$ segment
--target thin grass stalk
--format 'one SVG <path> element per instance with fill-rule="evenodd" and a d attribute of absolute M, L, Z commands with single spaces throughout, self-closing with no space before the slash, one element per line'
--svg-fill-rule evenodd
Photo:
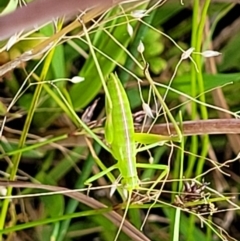
<path fill-rule="evenodd" d="M 197 52 L 201 52 L 204 34 L 203 36 L 204 28 L 204 26 L 206 22 L 208 9 L 211 1 L 209 0 L 205 0 L 207 1 L 204 1 L 203 9 L 201 13 L 201 16 L 198 29 L 197 36 L 196 50 Z M 196 175 L 199 175 L 202 171 L 204 163 L 205 158 L 208 152 L 209 140 L 208 136 L 207 135 L 202 137 L 202 146 L 201 157 L 199 158 L 196 173 Z M 199 92 L 204 94 L 204 83 L 203 79 L 202 70 L 202 60 L 201 62 L 202 57 L 200 55 L 196 55 L 195 61 L 199 67 L 199 71 L 197 74 L 197 78 L 199 86 Z M 208 112 L 206 106 L 201 105 L 200 107 L 201 113 L 203 119 L 208 119 Z M 203 94 L 200 96 L 200 100 L 205 103 L 206 102 L 205 95 Z"/>
<path fill-rule="evenodd" d="M 193 10 L 192 25 L 191 46 L 192 47 L 196 47 L 197 43 L 197 36 L 198 22 L 200 11 L 199 12 L 200 6 L 200 1 L 198 0 L 194 0 L 193 3 Z M 191 92 L 193 97 L 197 95 L 197 76 L 195 68 L 195 67 L 192 62 L 191 65 Z M 188 159 L 188 167 L 185 173 L 186 178 L 191 177 L 196 159 L 196 155 L 190 155 Z M 198 139 L 195 135 L 191 139 L 190 153 L 196 154 L 198 149 Z M 193 231 L 194 227 L 194 221 L 195 219 L 192 215 L 189 220 L 190 224 L 189 226 L 188 233 L 187 241 L 191 241 L 193 237 L 192 236 Z M 192 102 L 191 107 L 191 116 L 192 120 L 195 120 L 197 116 L 197 104 L 194 102 Z"/>
<path fill-rule="evenodd" d="M 181 193 L 183 185 L 182 180 L 183 176 L 184 164 L 184 140 L 182 140 L 182 142 L 180 144 L 180 148 L 178 152 L 178 155 L 177 162 L 174 169 L 174 170 L 178 171 L 177 176 L 179 180 L 177 190 L 179 194 Z M 176 208 L 175 210 L 175 214 L 173 226 L 173 241 L 179 241 L 180 228 L 181 210 L 180 208 Z M 182 123 L 182 116 L 180 111 L 180 123 Z M 172 190 L 175 191 L 176 189 Z M 179 170 L 178 168 L 179 166 Z"/>
<path fill-rule="evenodd" d="M 197 38 L 197 32 L 199 13 L 199 0 L 195 0 L 194 2 L 193 0 L 193 7 L 192 26 L 191 43 L 191 47 L 192 47 L 196 46 Z M 192 62 L 191 67 L 191 91 L 192 97 L 196 96 L 197 94 L 197 88 L 196 71 L 195 67 Z M 190 155 L 188 159 L 188 167 L 185 173 L 185 176 L 188 177 L 191 175 L 196 158 L 194 155 Z M 194 137 L 191 137 L 191 143 L 190 152 L 193 153 L 197 153 L 198 145 L 198 139 L 196 136 L 192 136 Z M 197 116 L 197 106 L 195 102 L 191 102 L 191 120 L 195 120 Z"/>

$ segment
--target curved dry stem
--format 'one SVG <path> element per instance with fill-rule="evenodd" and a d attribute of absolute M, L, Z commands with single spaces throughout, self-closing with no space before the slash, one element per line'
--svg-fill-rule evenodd
<path fill-rule="evenodd" d="M 16 188 L 31 188 L 48 190 L 49 191 L 68 191 L 65 193 L 63 192 L 63 194 L 76 200 L 94 209 L 99 209 L 106 208 L 107 206 L 88 196 L 78 192 L 72 191 L 73 192 L 68 192 L 72 190 L 62 187 L 54 186 L 41 184 L 37 184 L 28 182 L 12 181 L 0 181 L 0 186 L 8 187 L 10 186 Z M 126 219 L 122 227 L 122 231 L 132 239 L 130 240 L 139 241 L 150 241 L 145 235 L 136 228 L 129 222 Z M 113 222 L 116 226 L 120 226 L 123 217 L 114 211 L 110 211 L 110 212 L 103 214 L 106 218 Z"/>
<path fill-rule="evenodd" d="M 66 1 L 52 0 L 48 1 L 42 0 L 37 0 L 39 1 L 34 1 L 26 6 L 16 9 L 15 11 L 0 18 L 0 27 L 1 31 L 0 35 L 0 39 L 3 39 L 11 36 L 11 35 L 23 30 L 28 30 L 32 28 L 37 25 L 40 25 L 47 22 L 52 20 L 53 18 L 58 17 L 65 15 L 72 15 L 77 14 L 78 10 L 85 11 L 85 10 L 93 7 L 102 5 L 107 8 L 113 5 L 113 0 L 107 0 L 101 1 L 95 0 L 88 1 L 70 0 Z"/>

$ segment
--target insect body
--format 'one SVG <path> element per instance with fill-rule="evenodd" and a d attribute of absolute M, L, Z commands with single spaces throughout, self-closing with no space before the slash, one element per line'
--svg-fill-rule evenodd
<path fill-rule="evenodd" d="M 139 182 L 137 174 L 136 163 L 136 150 L 134 138 L 134 125 L 130 105 L 125 91 L 120 81 L 116 75 L 111 74 L 107 84 L 111 100 L 110 104 L 107 99 L 106 101 L 107 119 L 105 129 L 105 134 L 107 142 L 111 145 L 112 154 L 117 161 L 116 167 L 119 168 L 122 178 L 122 183 L 124 187 L 128 190 L 137 189 L 139 186 Z"/>
<path fill-rule="evenodd" d="M 123 187 L 126 190 L 130 193 L 134 190 L 140 190 L 140 182 L 137 173 L 137 168 L 151 168 L 163 171 L 156 181 L 156 183 L 162 179 L 168 172 L 168 168 L 166 165 L 143 163 L 136 163 L 136 155 L 138 151 L 135 145 L 136 140 L 140 143 L 153 146 L 152 144 L 161 145 L 165 142 L 171 140 L 171 137 L 168 137 L 146 133 L 135 133 L 133 119 L 130 106 L 127 95 L 118 77 L 114 74 L 111 74 L 107 82 L 108 95 L 106 95 L 106 112 L 105 135 L 106 140 L 110 147 L 111 155 L 117 160 L 116 164 L 88 179 L 86 184 L 90 183 L 115 169 L 119 170 L 121 175 Z"/>
<path fill-rule="evenodd" d="M 111 155 L 117 160 L 116 164 L 88 179 L 86 183 L 90 183 L 115 169 L 119 169 L 121 176 L 121 182 L 124 191 L 127 191 L 127 199 L 126 209 L 115 240 L 117 239 L 123 224 L 126 217 L 127 211 L 130 205 L 132 191 L 141 189 L 139 179 L 137 173 L 137 168 L 151 168 L 159 170 L 162 170 L 161 175 L 157 178 L 156 183 L 149 188 L 149 191 L 153 189 L 157 182 L 161 180 L 169 172 L 168 166 L 159 164 L 139 163 L 136 162 L 136 157 L 137 151 L 135 144 L 135 140 L 146 145 L 163 143 L 170 140 L 171 138 L 162 136 L 145 133 L 135 133 L 133 119 L 129 102 L 125 91 L 116 74 L 110 74 L 107 84 L 108 96 L 106 93 L 106 112 L 105 135 L 106 140 L 110 147 Z M 123 196 L 126 198 L 126 195 Z"/>

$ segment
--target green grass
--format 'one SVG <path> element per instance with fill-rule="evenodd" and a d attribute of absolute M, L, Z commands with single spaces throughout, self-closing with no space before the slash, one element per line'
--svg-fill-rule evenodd
<path fill-rule="evenodd" d="M 18 56 L 33 48 L 33 53 L 43 50 L 37 58 L 30 58 L 15 70 L 11 70 L 3 77 L 0 94 L 1 138 L 0 150 L 2 179 L 0 187 L 6 185 L 6 189 L 2 189 L 10 199 L 2 195 L 0 201 L 0 240 L 13 240 L 16 236 L 23 241 L 28 236 L 33 240 L 44 240 L 71 241 L 97 237 L 101 240 L 113 241 L 127 204 L 117 192 L 109 198 L 110 187 L 114 185 L 119 174 L 118 170 L 98 179 L 90 187 L 83 185 L 86 180 L 115 163 L 109 151 L 111 147 L 104 141 L 104 127 L 93 128 L 82 122 L 81 116 L 86 108 L 91 105 L 96 98 L 100 98 L 92 119 L 99 120 L 105 116 L 104 100 L 106 91 L 104 83 L 110 73 L 116 72 L 125 85 L 133 113 L 142 110 L 142 102 L 146 103 L 156 112 L 154 120 L 145 117 L 141 125 L 146 126 L 161 123 L 172 123 L 178 131 L 176 122 L 180 122 L 178 134 L 184 133 L 184 121 L 191 120 L 238 117 L 239 105 L 239 69 L 238 32 L 216 50 L 223 54 L 219 57 L 208 59 L 197 53 L 211 48 L 216 42 L 215 30 L 221 20 L 234 8 L 234 4 L 195 0 L 192 6 L 187 2 L 182 6 L 179 1 L 168 1 L 161 7 L 152 2 L 130 3 L 112 9 L 107 12 L 89 11 L 84 17 L 84 23 L 74 20 L 64 23 L 61 18 L 57 23 L 57 32 L 54 32 L 52 23 L 18 42 L 8 51 L 0 53 L 2 60 L 6 56 L 5 68 L 19 60 Z M 238 201 L 232 198 L 239 190 L 238 156 L 240 139 L 237 135 L 197 136 L 193 133 L 192 137 L 185 137 L 179 142 L 169 143 L 137 154 L 137 162 L 148 163 L 151 159 L 156 164 L 168 165 L 170 172 L 167 178 L 156 185 L 147 196 L 148 183 L 154 183 L 160 173 L 151 169 L 146 170 L 138 169 L 139 177 L 143 183 L 143 190 L 135 192 L 123 228 L 118 240 L 155 240 L 192 241 L 205 240 L 209 241 L 222 240 L 230 236 L 237 241 L 240 236 L 236 224 L 239 220 Z M 184 199 L 182 192 L 185 180 L 201 183 L 203 179 L 209 183 L 196 202 L 191 198 L 176 208 L 176 194 Z M 134 18 L 132 10 L 148 9 L 146 16 L 141 19 Z M 182 54 L 191 47 L 195 48 L 190 58 L 181 59 Z M 71 83 L 73 76 L 85 77 L 82 83 Z M 233 208 L 229 226 L 219 221 L 225 220 Z M 219 208 L 210 215 L 209 204 L 213 203 Z M 143 54 L 139 54 L 138 47 L 141 40 L 145 48 Z M 182 10 L 188 11 L 188 17 L 181 19 Z M 199 214 L 193 211 L 195 206 L 202 207 Z M 133 30 L 133 36 L 129 35 L 130 24 Z M 9 187 L 5 181 L 14 181 Z"/>

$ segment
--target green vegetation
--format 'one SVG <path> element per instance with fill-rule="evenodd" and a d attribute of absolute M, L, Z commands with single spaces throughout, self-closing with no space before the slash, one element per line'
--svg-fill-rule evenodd
<path fill-rule="evenodd" d="M 81 18 L 66 20 L 62 18 L 22 37 L 1 42 L 0 128 L 0 240 L 54 240 L 58 241 L 91 240 L 126 240 L 197 241 L 240 240 L 238 195 L 239 171 L 240 132 L 239 109 L 240 66 L 239 34 L 234 13 L 239 10 L 238 5 L 227 1 L 196 0 L 183 2 L 175 1 L 130 1 L 106 11 L 99 9 L 88 10 Z M 126 107 L 128 120 L 124 123 L 124 117 L 119 115 L 119 126 L 111 107 L 122 98 L 126 102 L 118 104 Z M 124 87 L 121 96 L 112 95 L 113 88 L 106 85 L 107 80 L 118 76 Z M 0 5 L 1 12 L 5 13 L 16 8 L 15 1 L 3 1 Z M 129 154 L 130 148 L 124 140 L 131 142 L 131 153 L 135 154 L 133 160 L 127 160 L 125 167 L 122 157 Z M 129 139 L 118 134 L 120 129 L 126 132 L 128 126 L 131 131 Z M 129 173 L 134 173 L 134 180 L 128 177 Z M 119 175 L 123 172 L 128 173 L 127 177 Z"/>

